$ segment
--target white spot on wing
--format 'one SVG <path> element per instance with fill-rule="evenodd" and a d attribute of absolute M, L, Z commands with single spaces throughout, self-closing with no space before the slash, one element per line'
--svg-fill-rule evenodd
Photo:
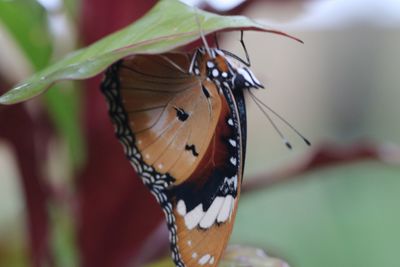
<path fill-rule="evenodd" d="M 192 255 L 193 260 L 194 259 L 197 258 L 197 253 L 195 251 Z"/>
<path fill-rule="evenodd" d="M 219 223 L 227 221 L 231 213 L 232 205 L 233 201 L 234 203 L 234 199 L 231 195 L 227 195 L 221 208 L 217 218 L 217 222 Z"/>
<path fill-rule="evenodd" d="M 213 69 L 212 72 L 213 77 L 218 77 L 219 75 L 219 71 L 217 69 Z"/>
<path fill-rule="evenodd" d="M 213 62 L 209 61 L 207 63 L 207 67 L 209 68 L 213 68 L 215 66 Z"/>
<path fill-rule="evenodd" d="M 235 125 L 234 124 L 232 119 L 230 117 L 228 120 L 228 124 L 231 126 Z"/>
<path fill-rule="evenodd" d="M 231 157 L 230 160 L 231 164 L 232 163 L 235 167 L 237 163 L 237 159 L 235 157 Z"/>
<path fill-rule="evenodd" d="M 185 216 L 186 214 L 186 206 L 184 201 L 183 200 L 179 200 L 177 203 L 177 210 L 178 214 L 182 215 L 180 216 Z"/>
<path fill-rule="evenodd" d="M 207 228 L 211 227 L 217 218 L 219 212 L 224 201 L 224 197 L 216 197 L 213 201 L 208 210 L 207 210 L 205 215 L 200 222 L 200 227 L 203 228 Z"/>
<path fill-rule="evenodd" d="M 231 139 L 229 139 L 229 143 L 234 147 L 236 147 L 237 144 L 235 140 Z"/>
<path fill-rule="evenodd" d="M 214 262 L 214 257 L 213 255 L 209 261 L 209 264 L 213 264 Z"/>
<path fill-rule="evenodd" d="M 207 254 L 203 256 L 199 259 L 198 263 L 201 265 L 204 265 L 209 261 L 211 256 L 208 254 Z"/>
<path fill-rule="evenodd" d="M 203 209 L 203 205 L 201 204 L 200 204 L 197 206 L 192 210 L 184 216 L 184 219 L 186 227 L 190 230 L 194 229 L 197 226 L 204 215 Z"/>

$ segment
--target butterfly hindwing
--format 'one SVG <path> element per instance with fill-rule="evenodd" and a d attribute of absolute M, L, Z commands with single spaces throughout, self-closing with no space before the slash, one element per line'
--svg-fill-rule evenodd
<path fill-rule="evenodd" d="M 232 112 L 226 97 L 222 91 L 222 109 L 217 127 L 209 147 L 198 168 L 187 181 L 171 190 L 171 198 L 174 208 L 174 214 L 176 219 L 178 238 L 178 244 L 183 260 L 187 266 L 216 266 L 229 239 L 237 207 L 240 190 L 242 153 L 240 149 L 241 142 L 238 117 L 236 113 Z M 233 101 L 231 91 L 225 91 L 229 98 Z"/>
<path fill-rule="evenodd" d="M 160 55 L 136 55 L 118 62 L 108 69 L 102 85 L 102 89 L 108 101 L 110 114 L 116 129 L 116 134 L 123 146 L 126 155 L 141 178 L 155 196 L 165 213 L 169 230 L 173 258 L 177 266 L 216 266 L 228 241 L 231 232 L 236 211 L 242 175 L 242 137 L 240 119 L 235 97 L 228 86 L 216 83 L 204 76 L 187 73 L 192 59 L 189 54 L 179 53 L 168 53 Z"/>

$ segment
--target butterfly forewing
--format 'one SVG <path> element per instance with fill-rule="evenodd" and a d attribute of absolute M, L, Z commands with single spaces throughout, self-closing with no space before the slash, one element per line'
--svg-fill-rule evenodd
<path fill-rule="evenodd" d="M 204 153 L 217 122 L 216 116 L 220 111 L 220 100 L 214 97 L 212 102 L 203 94 L 201 81 L 197 78 L 182 71 L 188 69 L 189 59 L 187 55 L 178 53 L 159 56 L 135 56 L 120 63 L 118 74 L 122 104 L 127 114 L 130 128 L 135 137 L 135 144 L 147 165 L 154 167 L 158 172 L 170 174 L 178 184 L 186 179 L 191 172 L 196 168 L 196 163 L 202 158 L 195 156 L 199 153 Z M 193 146 L 196 150 L 194 154 L 189 150 L 184 148 Z"/>
<path fill-rule="evenodd" d="M 168 53 L 160 55 L 136 55 L 119 62 L 108 69 L 102 88 L 109 104 L 110 114 L 115 125 L 117 135 L 124 147 L 126 155 L 141 178 L 155 196 L 165 212 L 169 229 L 173 258 L 177 266 L 216 266 L 230 236 L 236 211 L 242 173 L 242 144 L 240 120 L 234 97 L 230 89 L 209 79 L 204 71 L 196 75 L 189 73 L 192 56 L 184 53 Z M 204 70 L 204 62 L 199 62 L 201 69 Z"/>

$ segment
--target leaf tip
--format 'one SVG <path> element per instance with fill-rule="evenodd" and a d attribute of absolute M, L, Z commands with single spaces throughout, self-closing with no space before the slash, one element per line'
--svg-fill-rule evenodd
<path fill-rule="evenodd" d="M 9 94 L 8 93 L 6 93 L 0 96 L 0 104 L 2 105 L 6 105 L 13 104 L 7 99 L 10 97 L 6 96 Z"/>

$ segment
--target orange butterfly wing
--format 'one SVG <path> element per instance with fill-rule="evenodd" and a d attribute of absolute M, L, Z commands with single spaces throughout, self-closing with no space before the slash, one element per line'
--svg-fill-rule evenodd
<path fill-rule="evenodd" d="M 102 89 L 108 101 L 110 114 L 116 128 L 116 134 L 124 148 L 126 155 L 141 178 L 155 196 L 165 213 L 170 234 L 170 239 L 173 258 L 177 266 L 216 266 L 229 239 L 237 207 L 242 173 L 242 139 L 240 121 L 234 97 L 229 89 L 219 86 L 203 75 L 195 75 L 187 73 L 192 59 L 189 54 L 177 53 L 168 53 L 160 55 L 136 55 L 115 64 L 107 70 L 106 77 L 102 84 Z"/>
<path fill-rule="evenodd" d="M 174 211 L 179 239 L 178 244 L 183 262 L 188 266 L 216 266 L 228 242 L 236 213 L 240 191 L 240 183 L 242 174 L 241 153 L 238 149 L 241 145 L 240 135 L 235 127 L 236 117 L 233 118 L 227 102 L 222 100 L 222 108 L 218 123 L 209 147 L 198 168 L 188 179 L 185 184 L 172 190 L 173 194 L 171 199 L 175 201 L 177 207 Z M 191 206 L 189 211 L 185 211 L 189 203 L 182 202 L 192 200 L 198 191 L 197 200 Z M 205 208 L 203 212 L 199 207 Z M 207 88 L 214 86 L 210 84 Z"/>

